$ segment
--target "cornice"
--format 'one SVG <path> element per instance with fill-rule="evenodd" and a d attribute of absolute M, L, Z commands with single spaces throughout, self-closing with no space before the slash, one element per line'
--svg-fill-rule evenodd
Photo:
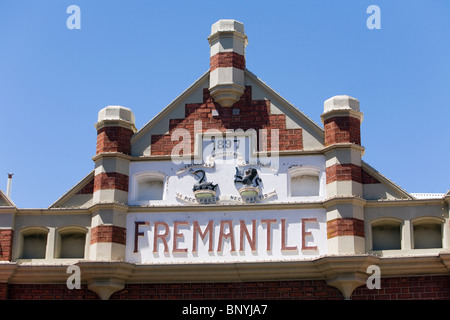
<path fill-rule="evenodd" d="M 438 205 L 442 205 L 446 202 L 441 199 L 384 199 L 382 200 L 366 200 L 365 208 L 366 207 L 400 207 L 407 206 Z"/>
<path fill-rule="evenodd" d="M 90 213 L 94 213 L 98 211 L 99 210 L 118 210 L 122 211 L 127 212 L 129 211 L 129 207 L 127 204 L 116 202 L 106 202 L 104 203 L 97 203 L 88 208 L 88 210 Z"/>
<path fill-rule="evenodd" d="M 211 43 L 216 41 L 225 36 L 226 37 L 234 37 L 238 38 L 246 44 L 244 45 L 248 44 L 245 42 L 248 42 L 247 37 L 245 34 L 240 32 L 241 31 L 233 30 L 219 30 L 209 36 L 208 36 L 207 40 Z"/>
<path fill-rule="evenodd" d="M 0 214 L 30 215 L 83 214 L 90 214 L 101 209 L 115 209 L 130 213 L 163 212 L 200 212 L 223 211 L 223 210 L 232 211 L 276 210 L 299 209 L 321 209 L 330 207 L 339 204 L 352 204 L 368 208 L 380 207 L 428 206 L 426 205 L 446 206 L 447 202 L 442 199 L 396 199 L 374 200 L 367 200 L 359 197 L 345 196 L 340 197 L 335 197 L 317 201 L 293 202 L 271 203 L 233 204 L 224 204 L 192 205 L 188 204 L 182 205 L 151 205 L 147 206 L 137 205 L 129 205 L 124 203 L 114 202 L 97 203 L 89 207 L 80 207 L 40 208 L 30 208 L 22 209 L 14 207 L 0 207 Z"/>
<path fill-rule="evenodd" d="M 361 146 L 354 143 L 336 143 L 331 145 L 330 145 L 323 148 L 321 151 L 323 154 L 327 154 L 338 149 L 344 149 L 349 150 L 347 149 L 352 149 L 361 153 L 362 157 L 365 153 L 365 148 Z"/>
<path fill-rule="evenodd" d="M 341 197 L 335 197 L 326 199 L 323 203 L 323 206 L 326 208 L 339 204 L 351 204 L 358 205 L 364 207 L 368 201 L 364 199 L 359 197 L 347 197 L 343 196 Z"/>
<path fill-rule="evenodd" d="M 15 213 L 17 215 L 58 215 L 62 214 L 66 215 L 75 214 L 90 214 L 88 208 L 75 208 L 69 207 L 71 208 L 57 208 L 39 209 L 33 208 L 21 209 L 17 209 Z"/>
<path fill-rule="evenodd" d="M 440 254 L 428 255 L 405 256 L 395 257 L 386 257 L 380 258 L 379 266 L 381 271 L 382 276 L 405 276 L 410 275 L 439 274 L 449 274 L 449 253 L 438 253 Z"/>
<path fill-rule="evenodd" d="M 15 262 L 5 262 L 1 261 L 0 264 L 0 283 L 7 283 L 11 279 L 15 272 L 17 268 L 17 263 Z"/>
<path fill-rule="evenodd" d="M 0 209 L 0 214 L 5 213 L 16 213 L 18 210 L 18 208 L 14 206 L 1 206 Z"/>
<path fill-rule="evenodd" d="M 135 158 L 129 155 L 123 153 L 117 152 L 104 152 L 97 154 L 91 158 L 95 162 L 100 159 L 107 158 L 119 158 L 127 160 L 135 160 Z"/>
<path fill-rule="evenodd" d="M 439 253 L 441 254 L 398 257 L 380 257 L 368 254 L 333 256 L 324 256 L 316 259 L 295 261 L 224 263 L 136 264 L 123 261 L 79 261 L 75 264 L 80 267 L 82 282 L 89 283 L 104 279 L 111 279 L 125 283 L 158 283 L 191 282 L 256 281 L 306 279 L 322 279 L 326 280 L 337 279 L 348 274 L 356 274 L 367 277 L 367 268 L 371 265 L 376 265 L 380 267 L 381 277 L 429 275 L 450 275 L 450 253 Z M 66 283 L 67 277 L 67 267 L 74 263 L 60 264 L 46 264 L 6 262 L 0 264 L 0 281 L 10 283 Z"/>
<path fill-rule="evenodd" d="M 444 197 L 445 201 L 448 201 L 446 202 L 450 203 L 450 190 L 449 190 Z"/>
<path fill-rule="evenodd" d="M 323 123 L 326 119 L 328 119 L 334 117 L 346 116 L 350 116 L 359 119 L 361 123 L 362 122 L 364 117 L 362 112 L 353 110 L 353 109 L 348 108 L 345 108 L 341 109 L 333 109 L 326 112 L 321 115 L 321 119 Z"/>
<path fill-rule="evenodd" d="M 133 161 L 171 161 L 172 159 L 170 155 L 141 156 L 135 157 L 137 156 L 129 156 L 121 154 L 115 153 L 103 153 L 93 157 L 92 160 L 96 161 L 103 156 L 106 157 L 121 157 L 128 160 Z M 319 155 L 324 155 L 324 149 L 313 149 L 311 150 L 295 150 L 281 151 L 277 151 L 277 156 L 283 157 L 292 156 L 296 156 Z M 271 152 L 270 151 L 266 152 L 256 152 L 255 155 L 259 157 L 271 156 Z M 190 155 L 191 161 L 194 161 L 196 158 L 195 154 Z"/>
<path fill-rule="evenodd" d="M 450 272 L 450 253 L 441 253 L 439 256 L 442 262 L 446 267 L 449 272 Z"/>
<path fill-rule="evenodd" d="M 94 125 L 97 131 L 105 127 L 114 126 L 118 126 L 126 128 L 132 130 L 134 134 L 135 133 L 137 132 L 137 128 L 136 128 L 134 123 L 133 122 L 121 119 L 105 119 L 98 122 Z"/>
<path fill-rule="evenodd" d="M 221 211 L 225 210 L 230 211 L 237 211 L 268 210 L 304 209 L 315 209 L 324 207 L 322 201 L 316 201 L 312 202 L 283 203 L 266 203 L 244 204 L 238 204 L 216 205 L 212 204 L 206 205 L 178 205 L 156 206 L 129 206 L 129 213 L 152 212 L 171 212 L 175 211 L 180 212 L 202 212 Z"/>

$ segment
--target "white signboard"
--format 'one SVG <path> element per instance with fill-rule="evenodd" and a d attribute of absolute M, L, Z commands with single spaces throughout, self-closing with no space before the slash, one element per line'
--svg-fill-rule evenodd
<path fill-rule="evenodd" d="M 126 259 L 131 262 L 152 264 L 167 263 L 242 262 L 297 260 L 312 259 L 326 254 L 327 249 L 326 224 L 325 211 L 321 209 L 307 209 L 303 210 L 281 210 L 248 211 L 182 212 L 143 213 L 127 214 L 127 238 Z"/>

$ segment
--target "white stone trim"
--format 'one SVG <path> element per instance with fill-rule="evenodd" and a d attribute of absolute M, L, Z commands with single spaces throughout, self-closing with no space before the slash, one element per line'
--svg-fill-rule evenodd
<path fill-rule="evenodd" d="M 125 246 L 126 245 L 112 242 L 96 242 L 90 246 L 90 251 L 89 256 L 90 260 L 112 261 L 117 260 L 125 260 Z"/>
<path fill-rule="evenodd" d="M 354 196 L 361 197 L 363 196 L 362 185 L 361 183 L 351 180 L 345 180 L 343 181 L 334 181 L 330 183 L 326 184 L 327 195 L 328 197 L 339 196 Z"/>
<path fill-rule="evenodd" d="M 327 240 L 328 255 L 344 255 L 365 254 L 365 238 L 357 236 L 351 235 L 345 235 L 343 236 L 338 236 L 328 239 Z"/>
<path fill-rule="evenodd" d="M 113 157 L 115 158 L 109 157 L 102 157 L 96 161 L 94 175 L 97 175 L 101 173 L 107 173 L 116 172 L 125 175 L 129 176 L 129 165 L 130 161 L 131 160 L 118 157 Z"/>
<path fill-rule="evenodd" d="M 94 191 L 93 196 L 93 203 L 95 204 L 99 203 L 112 202 L 128 203 L 128 192 L 122 190 L 116 189 L 102 189 Z"/>

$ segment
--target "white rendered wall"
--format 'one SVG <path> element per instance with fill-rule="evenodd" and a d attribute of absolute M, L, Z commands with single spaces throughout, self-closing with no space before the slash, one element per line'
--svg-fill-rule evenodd
<path fill-rule="evenodd" d="M 324 209 L 306 209 L 304 210 L 271 210 L 249 211 L 181 212 L 145 213 L 129 213 L 127 217 L 127 235 L 126 260 L 131 262 L 157 264 L 162 263 L 177 263 L 244 262 L 272 261 L 313 259 L 327 253 L 326 214 Z M 194 248 L 194 223 L 199 225 L 201 232 L 205 232 L 209 223 L 211 223 L 212 245 L 209 239 L 209 232 L 202 241 L 198 233 L 195 233 L 197 244 Z M 242 219 L 250 236 L 255 242 L 253 251 L 246 235 L 241 236 Z M 161 239 L 155 236 L 155 232 L 166 240 L 167 248 Z M 137 230 L 140 235 L 136 236 L 136 222 L 140 223 Z M 268 223 L 262 221 L 271 220 L 269 234 Z M 255 226 L 255 238 L 253 238 L 253 226 Z M 176 221 L 178 225 L 175 232 L 174 225 Z M 221 236 L 221 224 L 222 232 L 227 238 Z M 282 238 L 284 234 L 284 250 Z M 270 239 L 270 248 L 267 240 Z M 165 228 L 161 223 L 167 224 Z M 241 241 L 243 246 L 241 251 Z"/>
<path fill-rule="evenodd" d="M 251 166 L 257 169 L 259 177 L 263 180 L 260 185 L 260 195 L 272 195 L 264 202 L 279 203 L 294 202 L 317 201 L 323 201 L 326 197 L 325 157 L 321 156 L 299 156 L 295 157 L 280 157 L 276 160 L 268 158 L 263 158 L 259 159 L 260 163 L 270 163 L 274 166 L 252 165 L 252 160 L 249 166 L 240 166 L 238 162 L 233 160 L 222 161 L 215 159 L 213 167 L 205 167 L 199 166 L 191 168 L 194 170 L 200 169 L 205 171 L 207 181 L 219 185 L 216 189 L 216 196 L 224 198 L 231 196 L 239 196 L 238 190 L 243 184 L 234 184 L 234 177 L 237 167 L 242 170 Z M 171 161 L 154 161 L 152 162 L 134 162 L 130 163 L 130 189 L 128 203 L 131 205 L 183 205 L 188 202 L 179 200 L 179 194 L 194 198 L 192 187 L 199 180 L 195 176 L 191 174 L 184 164 L 175 164 Z M 299 196 L 291 197 L 289 192 L 290 178 L 288 169 L 294 166 L 307 166 L 317 168 L 318 172 L 319 188 L 317 195 L 313 196 Z M 148 173 L 157 173 L 164 177 L 164 191 L 163 200 L 144 201 L 140 201 L 138 192 L 137 177 L 147 172 Z"/>

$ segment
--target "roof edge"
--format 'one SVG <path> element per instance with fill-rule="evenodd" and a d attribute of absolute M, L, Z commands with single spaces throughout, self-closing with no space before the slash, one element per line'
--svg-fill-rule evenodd
<path fill-rule="evenodd" d="M 209 76 L 209 70 L 206 72 L 192 84 L 176 98 L 171 102 L 149 121 L 131 137 L 131 145 L 149 130 L 161 119 L 169 113 L 171 109 L 178 105 L 184 98 L 197 89 L 205 78 Z"/>
<path fill-rule="evenodd" d="M 312 128 L 319 134 L 324 137 L 324 131 L 322 127 L 320 126 L 310 118 L 304 113 L 283 97 L 277 92 L 268 85 L 249 70 L 245 68 L 245 73 L 252 78 L 252 80 L 258 83 L 267 91 L 274 94 L 275 97 L 282 103 L 291 111 L 292 111 L 301 118 L 305 121 L 310 123 Z"/>
<path fill-rule="evenodd" d="M 378 171 L 374 168 L 365 162 L 365 161 L 361 160 L 361 167 L 368 173 L 372 175 L 378 180 L 385 183 L 396 191 L 410 200 L 415 200 L 416 198 L 395 183 L 394 182 L 383 175 Z"/>
<path fill-rule="evenodd" d="M 48 209 L 61 207 L 61 204 L 75 194 L 85 186 L 90 180 L 94 178 L 94 174 L 95 170 L 92 170 L 92 171 L 70 189 L 52 204 L 48 207 Z"/>
<path fill-rule="evenodd" d="M 8 205 L 6 206 L 9 207 L 13 207 L 17 208 L 17 207 L 12 200 L 13 199 L 10 199 L 1 189 L 0 192 L 0 198 L 4 199 Z"/>

